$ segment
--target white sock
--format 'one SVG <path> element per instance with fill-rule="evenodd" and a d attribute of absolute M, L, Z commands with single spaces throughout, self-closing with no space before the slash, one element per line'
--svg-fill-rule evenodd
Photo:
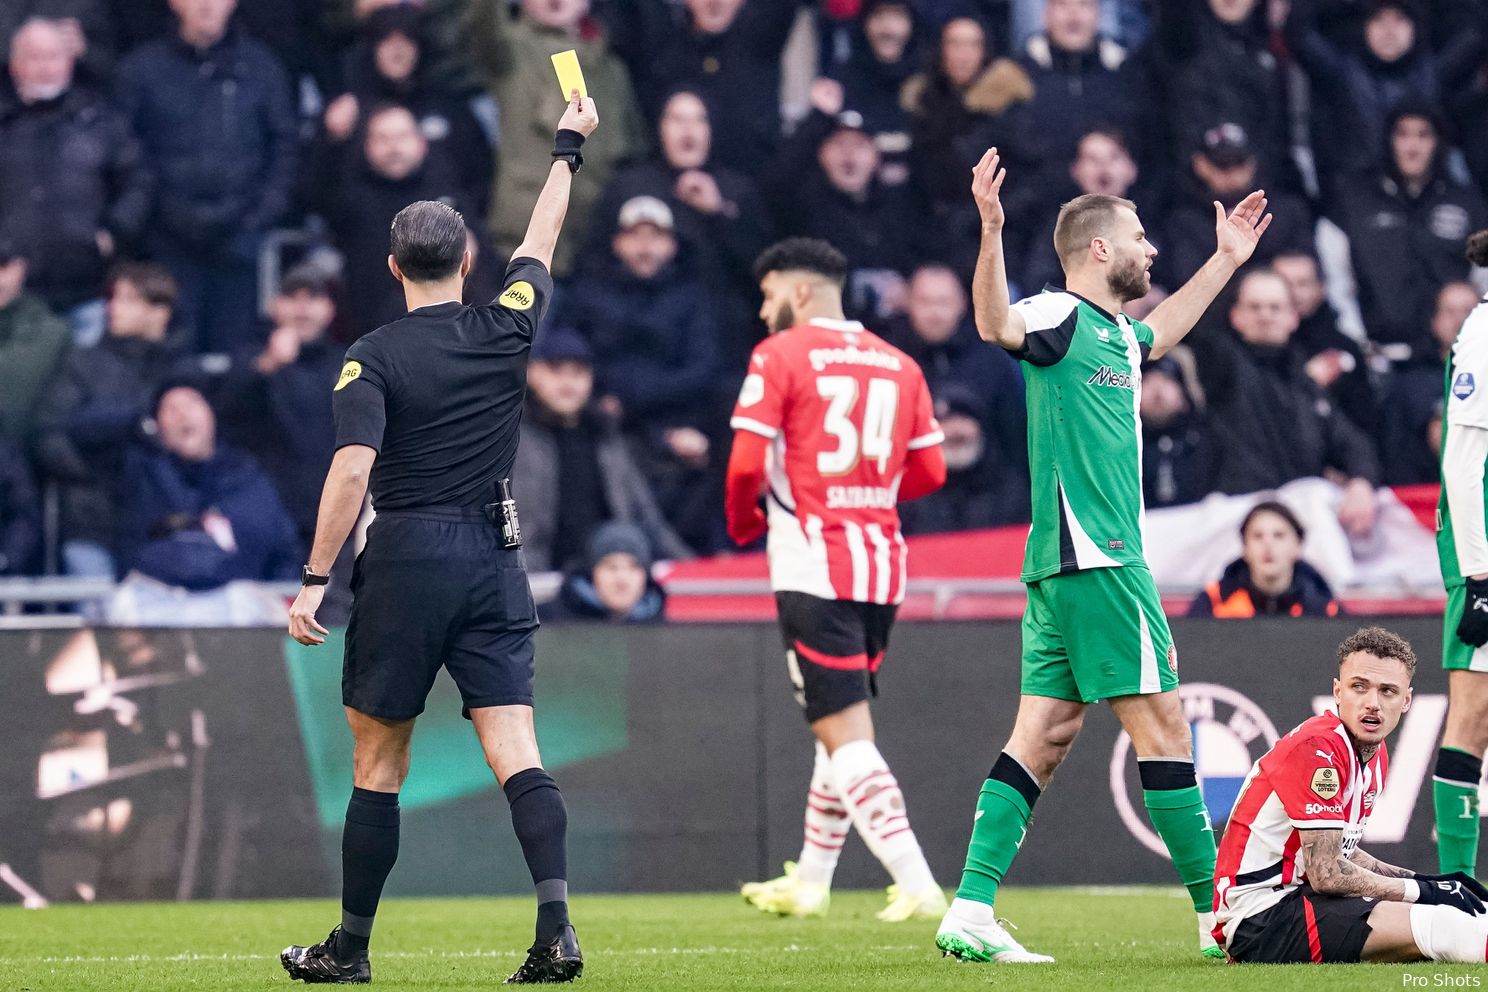
<path fill-rule="evenodd" d="M 818 742 L 815 751 L 815 764 L 806 803 L 803 847 L 798 860 L 797 877 L 806 882 L 830 886 L 851 821 L 833 780 L 831 761 L 824 746 Z"/>
<path fill-rule="evenodd" d="M 987 926 L 996 923 L 996 913 L 992 905 L 957 897 L 951 901 L 947 917 L 972 925 Z"/>
<path fill-rule="evenodd" d="M 904 894 L 920 894 L 937 887 L 935 881 L 909 823 L 903 795 L 896 780 L 873 742 L 860 739 L 839 747 L 831 757 L 833 778 L 854 825 L 872 852 L 888 871 Z"/>
<path fill-rule="evenodd" d="M 1431 960 L 1449 962 L 1481 963 L 1488 959 L 1488 917 L 1472 915 L 1449 906 L 1433 905 L 1411 905 L 1410 910 L 1410 921 L 1413 938 L 1418 948 Z"/>

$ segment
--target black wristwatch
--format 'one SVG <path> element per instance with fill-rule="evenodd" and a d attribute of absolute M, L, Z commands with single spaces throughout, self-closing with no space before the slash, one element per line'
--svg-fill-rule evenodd
<path fill-rule="evenodd" d="M 555 144 L 551 156 L 554 161 L 562 160 L 567 163 L 571 173 L 575 174 L 579 172 L 583 163 L 583 157 L 580 150 L 585 140 L 585 136 L 576 131 L 565 128 L 558 131 L 555 136 Z"/>
<path fill-rule="evenodd" d="M 329 574 L 318 574 L 312 571 L 309 565 L 304 565 L 302 571 L 302 586 L 324 586 L 328 584 L 330 578 Z"/>

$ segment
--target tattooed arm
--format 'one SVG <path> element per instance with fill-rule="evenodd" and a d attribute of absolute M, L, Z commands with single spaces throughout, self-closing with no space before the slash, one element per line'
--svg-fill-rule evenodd
<path fill-rule="evenodd" d="M 1416 875 L 1414 871 L 1382 862 L 1360 849 L 1356 849 L 1349 860 L 1355 865 L 1365 870 L 1387 878 L 1412 878 Z"/>
<path fill-rule="evenodd" d="M 1301 832 L 1307 879 L 1315 891 L 1324 895 L 1368 897 L 1386 901 L 1408 901 L 1408 893 L 1413 893 L 1415 883 L 1402 881 L 1401 869 L 1383 865 L 1361 852 L 1356 852 L 1354 861 L 1342 856 L 1343 831 L 1339 830 L 1311 829 Z"/>

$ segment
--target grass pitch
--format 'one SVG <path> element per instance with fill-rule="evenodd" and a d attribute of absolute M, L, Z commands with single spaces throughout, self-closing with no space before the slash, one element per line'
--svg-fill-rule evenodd
<path fill-rule="evenodd" d="M 586 956 L 586 971 L 575 990 L 697 990 L 838 989 L 848 992 L 1014 988 L 1053 992 L 1179 989 L 1254 990 L 1266 992 L 1484 987 L 1488 968 L 1462 965 L 1237 967 L 1206 962 L 1197 955 L 1193 918 L 1185 896 L 1177 889 L 1008 889 L 999 900 L 999 911 L 1015 922 L 1026 945 L 1059 958 L 1054 966 L 965 965 L 940 958 L 932 943 L 935 923 L 880 924 L 872 916 L 884 903 L 881 893 L 837 892 L 827 919 L 785 920 L 762 915 L 734 895 L 578 896 L 573 909 Z M 291 988 L 276 958 L 282 945 L 320 940 L 340 914 L 332 901 L 62 906 L 42 911 L 0 908 L 0 991 L 121 990 L 259 990 Z M 489 990 L 516 967 L 531 937 L 531 899 L 387 900 L 380 911 L 372 959 L 375 985 L 386 989 Z"/>

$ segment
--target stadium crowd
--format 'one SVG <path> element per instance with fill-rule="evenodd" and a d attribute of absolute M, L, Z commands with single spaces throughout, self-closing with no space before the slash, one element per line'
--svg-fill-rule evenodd
<path fill-rule="evenodd" d="M 1149 368 L 1142 397 L 1146 501 L 1156 508 L 1328 474 L 1344 487 L 1339 520 L 1358 535 L 1373 526 L 1376 485 L 1436 481 L 1444 355 L 1485 283 L 1463 258 L 1464 237 L 1488 223 L 1488 3 L 1483 0 L 320 0 L 9 0 L 0 11 L 0 378 L 0 574 L 144 575 L 196 590 L 238 579 L 297 579 L 332 450 L 331 393 L 346 345 L 404 309 L 385 262 L 390 218 L 413 199 L 443 199 L 464 212 L 476 256 L 466 301 L 490 300 L 547 171 L 551 125 L 563 108 L 548 56 L 575 47 L 607 123 L 586 152 L 555 266 L 560 294 L 534 352 L 515 484 L 533 567 L 572 572 L 560 600 L 572 615 L 657 617 L 660 592 L 643 574 L 650 561 L 723 551 L 727 415 L 760 328 L 750 262 L 776 236 L 825 236 L 849 256 L 848 308 L 922 364 L 945 430 L 948 485 L 903 510 L 908 534 L 1026 522 L 1029 505 L 1022 380 L 1014 360 L 976 337 L 966 292 L 979 238 L 970 167 L 993 144 L 1007 163 L 1008 250 L 1015 297 L 1061 281 L 1050 235 L 1058 205 L 1080 191 L 1132 196 L 1160 253 L 1140 317 L 1212 251 L 1214 210 L 1264 186 L 1276 218 L 1251 268 L 1180 349 Z M 56 551 L 43 554 L 42 492 L 56 492 Z"/>

